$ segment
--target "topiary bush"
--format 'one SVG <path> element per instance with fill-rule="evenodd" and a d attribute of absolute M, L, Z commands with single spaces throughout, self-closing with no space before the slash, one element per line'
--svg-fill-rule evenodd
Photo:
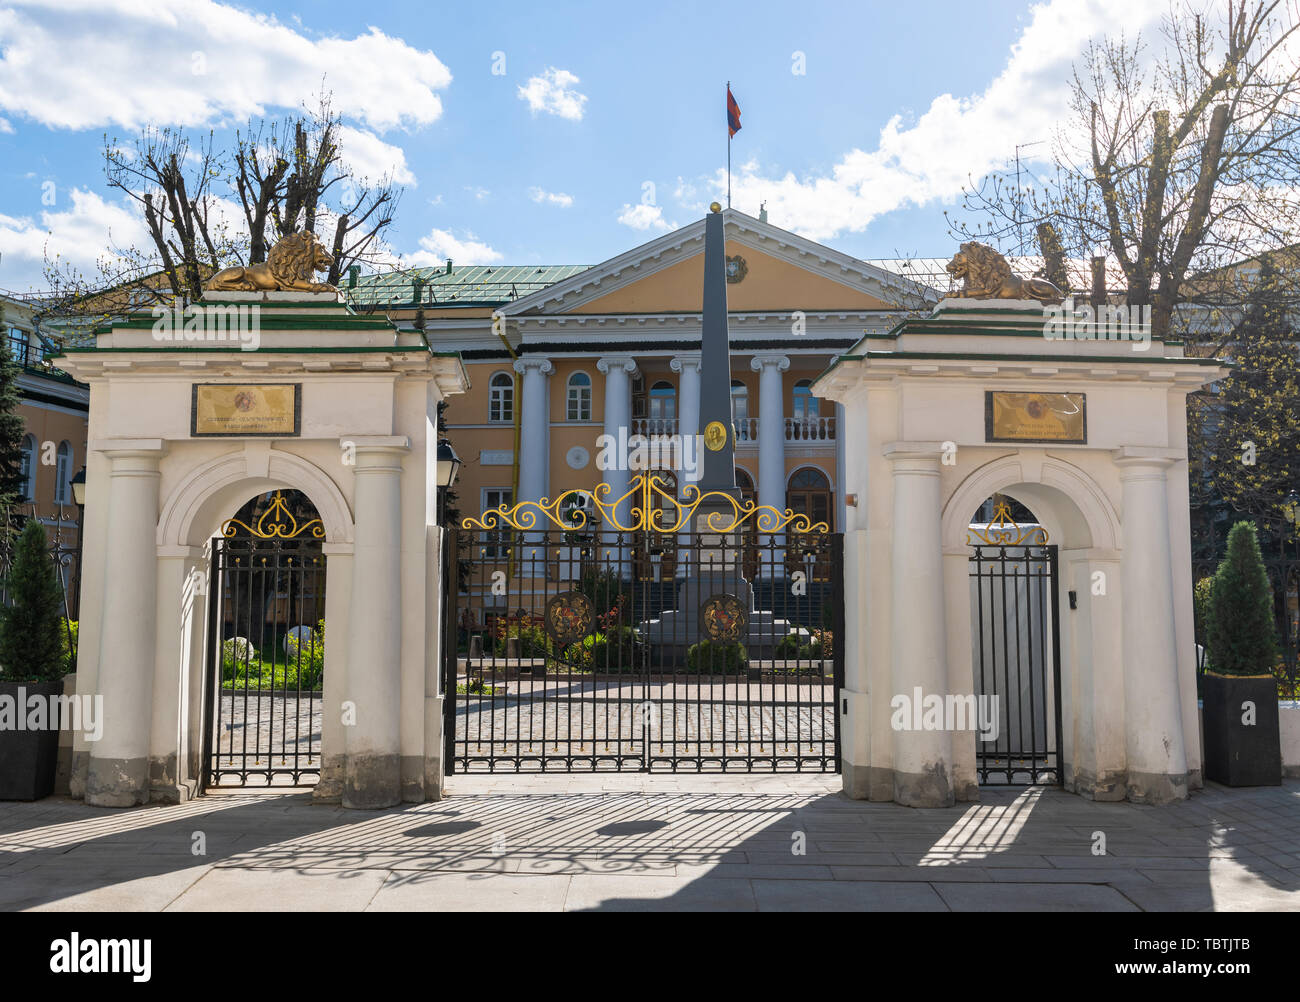
<path fill-rule="evenodd" d="M 0 677 L 9 682 L 39 682 L 56 680 L 65 674 L 67 663 L 62 613 L 63 593 L 48 547 L 48 540 L 44 527 L 34 519 L 29 521 L 18 538 L 9 574 L 5 583 L 12 604 L 0 610 Z"/>
<path fill-rule="evenodd" d="M 1208 644 L 1216 674 L 1246 676 L 1271 674 L 1276 663 L 1276 643 L 1271 591 L 1262 559 L 1254 524 L 1243 521 L 1234 525 L 1229 535 L 1226 553 L 1214 575 L 1209 608 Z"/>
<path fill-rule="evenodd" d="M 704 673 L 736 673 L 744 670 L 748 663 L 748 653 L 744 645 L 734 641 L 725 642 L 721 641 L 706 640 L 691 646 L 688 650 L 687 664 L 688 670 Z"/>

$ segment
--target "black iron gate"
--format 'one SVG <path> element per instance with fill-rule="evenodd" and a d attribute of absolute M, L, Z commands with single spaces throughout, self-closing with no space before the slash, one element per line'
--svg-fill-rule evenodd
<path fill-rule="evenodd" d="M 977 708 L 981 720 L 995 719 L 995 727 L 988 735 L 976 732 L 978 775 L 982 785 L 1062 784 L 1062 735 L 1059 654 L 1059 613 L 1056 545 L 975 545 L 970 560 L 972 634 Z"/>
<path fill-rule="evenodd" d="M 223 526 L 223 535 L 213 540 L 208 587 L 208 637 L 204 741 L 204 787 L 249 785 L 306 785 L 319 779 L 321 760 L 321 712 L 324 658 L 325 561 L 319 520 L 278 493 L 267 503 L 254 506 L 244 518 L 237 516 Z"/>
<path fill-rule="evenodd" d="M 448 530 L 445 551 L 448 600 L 443 664 L 447 772 L 604 771 L 839 771 L 837 693 L 843 679 L 842 537 L 828 532 L 665 532 L 656 527 L 684 520 L 655 521 L 644 531 L 529 531 L 486 515 L 470 527 Z"/>

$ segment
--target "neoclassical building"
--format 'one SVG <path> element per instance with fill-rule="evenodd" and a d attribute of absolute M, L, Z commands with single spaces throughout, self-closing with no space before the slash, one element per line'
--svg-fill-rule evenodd
<path fill-rule="evenodd" d="M 607 482 L 617 495 L 625 488 L 630 472 L 598 469 L 599 436 L 687 434 L 698 430 L 704 222 L 699 220 L 594 266 L 456 266 L 354 279 L 347 292 L 358 310 L 380 310 L 404 326 L 422 323 L 432 348 L 460 352 L 470 377 L 470 391 L 451 402 L 446 414 L 448 436 L 464 464 L 456 491 L 464 514 Z M 933 293 L 903 277 L 729 208 L 724 211 L 732 366 L 731 383 L 739 487 L 761 503 L 806 513 L 838 530 L 844 523 L 844 442 L 838 408 L 813 394 L 812 381 L 866 332 L 888 331 L 907 306 L 935 300 Z"/>

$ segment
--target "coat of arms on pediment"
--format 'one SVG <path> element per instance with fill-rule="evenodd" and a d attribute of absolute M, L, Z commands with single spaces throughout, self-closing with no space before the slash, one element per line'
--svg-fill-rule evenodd
<path fill-rule="evenodd" d="M 747 263 L 741 254 L 726 257 L 725 273 L 727 282 L 733 284 L 741 282 L 745 277 L 747 273 Z"/>

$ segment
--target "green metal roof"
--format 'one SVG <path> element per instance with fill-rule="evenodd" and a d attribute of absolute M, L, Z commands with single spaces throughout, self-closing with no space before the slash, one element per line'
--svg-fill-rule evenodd
<path fill-rule="evenodd" d="M 589 268 L 585 265 L 474 265 L 453 267 L 449 275 L 445 267 L 413 268 L 400 271 L 360 276 L 356 287 L 348 287 L 345 279 L 343 291 L 349 302 L 358 308 L 416 306 L 414 285 L 417 278 L 423 282 L 420 304 L 428 306 L 500 306 L 538 291 Z"/>

